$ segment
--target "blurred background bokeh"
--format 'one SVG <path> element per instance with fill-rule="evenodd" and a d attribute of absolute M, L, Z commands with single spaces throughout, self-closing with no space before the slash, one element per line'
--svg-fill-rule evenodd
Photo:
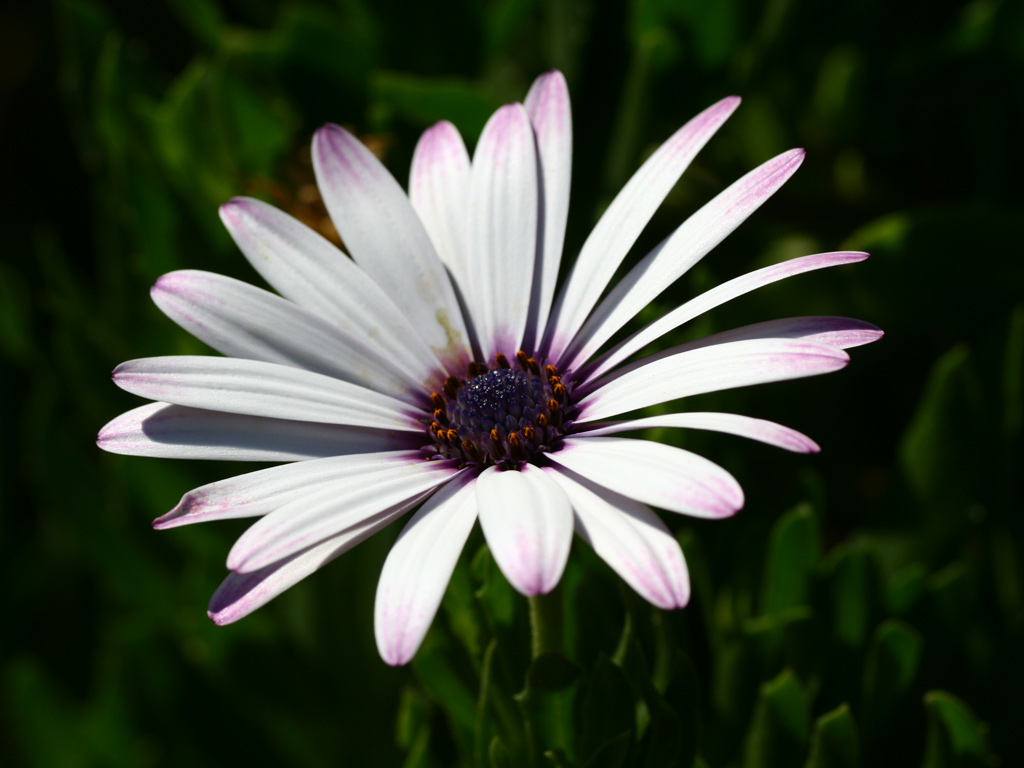
<path fill-rule="evenodd" d="M 1024 3 L 1006 0 L 916 2 L 777 0 L 501 0 L 443 3 L 367 0 L 9 0 L 0 7 L 0 340 L 4 390 L 0 558 L 4 627 L 0 634 L 0 763 L 19 766 L 500 765 L 514 716 L 494 702 L 524 684 L 525 601 L 511 595 L 472 538 L 435 626 L 412 666 L 393 670 L 379 661 L 372 635 L 372 595 L 395 525 L 237 625 L 217 629 L 204 612 L 243 521 L 154 533 L 149 524 L 191 487 L 253 467 L 117 457 L 94 447 L 98 427 L 140 402 L 109 383 L 111 368 L 129 358 L 205 351 L 151 304 L 147 289 L 162 272 L 195 267 L 259 282 L 221 226 L 216 207 L 237 193 L 262 197 L 331 236 L 308 159 L 311 133 L 328 120 L 351 127 L 404 184 L 418 133 L 439 118 L 454 121 L 471 147 L 491 110 L 523 97 L 534 76 L 553 67 L 565 72 L 573 101 L 575 148 L 567 255 L 575 254 L 605 204 L 657 144 L 702 108 L 733 92 L 745 102 L 686 173 L 633 251 L 640 256 L 725 185 L 778 152 L 802 145 L 808 160 L 778 194 L 649 310 L 651 317 L 716 283 L 786 257 L 850 248 L 871 251 L 867 263 L 797 277 L 743 298 L 682 329 L 669 342 L 775 317 L 831 313 L 865 319 L 886 329 L 882 342 L 854 351 L 850 368 L 828 377 L 702 397 L 694 408 L 732 410 L 789 424 L 820 441 L 822 454 L 802 457 L 721 435 L 659 435 L 720 462 L 742 482 L 748 507 L 728 522 L 668 520 L 685 545 L 696 585 L 692 606 L 671 616 L 648 609 L 577 539 L 565 581 L 567 654 L 578 670 L 548 693 L 584 730 L 567 737 L 541 730 L 563 765 L 638 765 L 775 766 L 1024 766 L 1024 505 L 1022 497 L 1024 398 Z M 477 678 L 492 637 L 505 654 L 504 671 L 482 697 Z"/>

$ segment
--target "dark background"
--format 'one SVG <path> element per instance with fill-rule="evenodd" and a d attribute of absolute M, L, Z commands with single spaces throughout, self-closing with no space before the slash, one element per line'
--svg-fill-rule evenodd
<path fill-rule="evenodd" d="M 873 253 L 866 263 L 798 277 L 722 307 L 665 342 L 775 317 L 832 313 L 874 321 L 888 334 L 835 376 L 706 397 L 697 406 L 776 419 L 808 433 L 824 447 L 820 456 L 795 456 L 723 436 L 663 434 L 724 464 L 745 486 L 748 508 L 729 522 L 668 521 L 682 535 L 695 577 L 694 603 L 667 620 L 694 676 L 689 696 L 700 751 L 709 766 L 802 765 L 814 720 L 848 701 L 866 765 L 1022 765 L 1024 606 L 1021 430 L 1024 419 L 1024 214 L 1021 179 L 1024 172 L 1024 4 L 1007 0 L 824 3 L 800 0 L 597 3 L 575 0 L 451 3 L 175 0 L 171 2 L 7 1 L 0 10 L 0 345 L 4 387 L 0 569 L 6 628 L 0 634 L 0 762 L 26 766 L 259 765 L 446 765 L 469 761 L 450 710 L 460 694 L 434 672 L 459 649 L 461 606 L 451 597 L 412 667 L 394 671 L 378 659 L 371 631 L 375 582 L 395 526 L 237 625 L 218 629 L 203 615 L 240 522 L 154 533 L 148 524 L 192 487 L 251 467 L 112 457 L 94 447 L 97 429 L 138 402 L 109 383 L 110 369 L 127 358 L 203 351 L 151 305 L 146 291 L 159 274 L 178 268 L 207 269 L 258 282 L 219 224 L 216 207 L 236 193 L 261 196 L 331 234 L 311 180 L 309 137 L 324 121 L 344 123 L 362 135 L 404 185 L 417 134 L 437 119 L 452 119 L 471 146 L 493 108 L 523 98 L 534 76 L 553 67 L 566 73 L 573 102 L 575 147 L 567 258 L 576 252 L 602 209 L 647 154 L 692 115 L 731 92 L 745 101 L 685 175 L 636 246 L 640 256 L 714 193 L 759 163 L 795 145 L 808 148 L 807 162 L 778 194 L 652 308 L 653 315 L 722 280 L 784 258 L 851 247 Z M 569 656 L 587 670 L 615 651 L 625 611 L 645 625 L 662 621 L 623 593 L 608 570 L 577 540 L 565 586 L 591 598 L 568 601 Z M 763 745 L 774 694 L 796 679 L 792 753 Z M 458 578 L 477 579 L 471 542 Z M 527 633 L 523 605 L 514 602 L 514 633 Z"/>

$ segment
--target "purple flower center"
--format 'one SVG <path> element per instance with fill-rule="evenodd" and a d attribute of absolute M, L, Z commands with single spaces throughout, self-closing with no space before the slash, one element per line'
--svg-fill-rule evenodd
<path fill-rule="evenodd" d="M 474 465 L 483 467 L 496 465 L 504 469 L 516 469 L 545 452 L 557 450 L 578 412 L 566 387 L 553 366 L 541 367 L 536 360 L 521 352 L 516 357 L 517 367 L 513 369 L 505 355 L 497 355 L 492 368 L 478 363 L 470 363 L 467 380 L 449 377 L 441 392 L 432 394 L 433 418 L 426 420 L 431 443 L 423 449 L 430 459 L 455 459 L 465 466 Z"/>

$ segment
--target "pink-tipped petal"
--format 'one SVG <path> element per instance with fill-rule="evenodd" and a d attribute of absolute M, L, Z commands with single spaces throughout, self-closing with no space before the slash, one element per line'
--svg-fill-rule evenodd
<path fill-rule="evenodd" d="M 530 305 L 537 240 L 538 207 L 537 157 L 533 130 L 525 108 L 520 104 L 509 104 L 498 110 L 484 128 L 473 158 L 468 207 L 468 290 L 465 296 L 484 360 L 490 360 L 498 351 L 510 356 L 521 347 Z"/>
<path fill-rule="evenodd" d="M 579 402 L 581 413 L 577 423 L 597 421 L 652 405 L 704 393 L 823 374 L 841 369 L 849 363 L 849 355 L 842 350 L 822 344 L 795 340 L 769 338 L 726 342 L 694 349 L 675 348 L 644 359 L 611 374 L 592 386 Z"/>
<path fill-rule="evenodd" d="M 668 610 L 684 607 L 689 602 L 690 588 L 688 572 L 681 548 L 662 520 L 645 505 L 609 490 L 563 468 L 547 470 L 565 492 L 573 506 L 576 531 L 612 569 L 640 595 L 655 606 Z"/>
<path fill-rule="evenodd" d="M 152 299 L 165 314 L 194 336 L 224 355 L 292 366 L 338 378 L 411 402 L 421 402 L 425 395 L 422 381 L 398 359 L 384 357 L 371 338 L 351 335 L 319 316 L 283 298 L 240 281 L 216 274 L 185 269 L 162 276 L 151 289 Z"/>
<path fill-rule="evenodd" d="M 345 333 L 357 339 L 371 339 L 379 355 L 387 359 L 401 359 L 417 381 L 424 381 L 439 368 L 439 361 L 417 334 L 400 309 L 364 271 L 325 238 L 289 215 L 259 200 L 241 197 L 233 199 L 220 208 L 221 218 L 234 240 L 252 265 L 276 291 L 300 306 L 317 314 Z"/>
<path fill-rule="evenodd" d="M 425 462 L 420 458 L 405 463 L 391 462 L 374 472 L 364 472 L 338 478 L 316 494 L 298 499 L 275 510 L 256 522 L 238 539 L 228 555 L 227 568 L 239 572 L 254 571 L 300 552 L 365 521 L 387 509 L 443 484 L 459 471 L 449 462 Z"/>
<path fill-rule="evenodd" d="M 797 453 L 818 453 L 821 449 L 812 439 L 793 429 L 768 421 L 734 414 L 711 412 L 687 412 L 614 422 L 601 422 L 586 430 L 581 436 L 590 437 L 602 436 L 653 428 L 688 428 L 714 431 L 744 437 Z"/>
<path fill-rule="evenodd" d="M 621 342 L 593 363 L 585 367 L 588 380 L 602 376 L 663 335 L 708 311 L 729 301 L 763 286 L 803 273 L 829 267 L 860 262 L 868 258 L 868 254 L 860 252 L 833 252 L 800 257 L 766 267 L 733 279 L 711 289 L 678 307 Z"/>
<path fill-rule="evenodd" d="M 118 454 L 167 458 L 283 462 L 322 458 L 332 456 L 418 448 L 422 440 L 412 433 L 246 416 L 153 402 L 122 414 L 102 428 L 96 442 L 101 449 Z"/>
<path fill-rule="evenodd" d="M 480 522 L 486 541 L 499 568 L 515 589 L 527 597 L 548 593 L 558 584 L 567 562 L 573 531 L 572 508 L 563 490 L 541 468 L 525 464 L 522 471 L 501 471 L 494 467 L 487 468 L 479 477 L 476 485 Z"/>
<path fill-rule="evenodd" d="M 435 616 L 462 550 L 477 517 L 475 478 L 467 473 L 451 481 L 436 493 L 409 521 L 390 551 L 381 573 L 376 593 L 374 617 L 376 641 L 380 655 L 389 665 L 400 666 L 411 660 L 422 642 Z"/>
<path fill-rule="evenodd" d="M 585 243 L 555 305 L 545 338 L 549 360 L 560 359 L 566 346 L 583 324 L 621 263 L 641 232 L 698 152 L 739 105 L 739 97 L 728 97 L 702 112 L 677 131 L 638 170 L 611 203 Z"/>
<path fill-rule="evenodd" d="M 229 574 L 213 595 L 208 610 L 209 617 L 218 625 L 227 625 L 245 617 L 328 563 L 385 527 L 429 496 L 427 492 L 384 511 L 309 549 L 255 571 Z"/>
<path fill-rule="evenodd" d="M 331 377 L 292 367 L 259 361 L 217 357 L 183 355 L 134 360 L 122 364 L 114 370 L 114 383 L 125 390 L 146 398 L 195 408 L 271 418 L 418 432 L 422 432 L 422 411 L 389 396 Z"/>
<path fill-rule="evenodd" d="M 232 477 L 202 486 L 186 493 L 174 508 L 154 521 L 153 526 L 159 530 L 208 521 L 262 516 L 298 499 L 313 496 L 325 486 L 344 476 L 379 471 L 382 466 L 392 463 L 407 463 L 421 458 L 419 451 L 391 451 L 385 452 L 337 456 L 285 464 Z"/>
<path fill-rule="evenodd" d="M 572 120 L 569 93 L 564 76 L 557 70 L 542 75 L 535 80 L 525 100 L 525 105 L 535 132 L 540 170 L 540 232 L 529 319 L 525 346 L 532 347 L 542 338 L 549 316 L 560 265 L 569 206 L 572 157 Z"/>
<path fill-rule="evenodd" d="M 409 192 L 412 205 L 422 221 L 439 256 L 460 288 L 464 293 L 468 283 L 465 236 L 465 220 L 469 191 L 471 165 L 469 155 L 459 132 L 449 121 L 441 121 L 423 133 L 415 149 L 410 173 Z"/>
<path fill-rule="evenodd" d="M 312 151 L 317 182 L 332 220 L 352 256 L 406 315 L 418 334 L 452 370 L 460 369 L 468 359 L 468 337 L 456 296 L 445 268 L 435 251 L 428 234 L 405 193 L 380 161 L 348 131 L 336 125 L 326 125 L 314 135 Z"/>
<path fill-rule="evenodd" d="M 731 233 L 781 187 L 798 169 L 804 158 L 804 150 L 796 149 L 777 156 L 741 178 L 686 220 L 679 228 L 639 262 L 611 291 L 584 324 L 563 357 L 561 363 L 564 368 L 577 368 L 588 359 L 623 326 Z"/>
<path fill-rule="evenodd" d="M 557 464 L 579 474 L 596 484 L 620 494 L 669 511 L 701 518 L 720 518 L 730 516 L 743 507 L 744 499 L 742 490 L 735 478 L 719 466 L 700 456 L 678 448 L 648 441 L 607 437 L 573 437 L 565 440 L 564 448 L 547 456 Z"/>
<path fill-rule="evenodd" d="M 884 334 L 878 327 L 864 321 L 848 318 L 824 316 L 805 316 L 767 321 L 728 330 L 672 348 L 674 353 L 690 349 L 696 349 L 734 341 L 757 339 L 790 339 L 821 344 L 839 349 L 847 349 L 871 343 L 881 338 Z M 659 358 L 665 353 L 658 353 Z M 648 360 L 655 357 L 641 359 Z"/>

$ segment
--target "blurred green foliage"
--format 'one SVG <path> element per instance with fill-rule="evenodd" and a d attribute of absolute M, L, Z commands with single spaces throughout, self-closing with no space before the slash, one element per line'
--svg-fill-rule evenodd
<path fill-rule="evenodd" d="M 0 9 L 0 349 L 8 392 L 0 546 L 8 620 L 0 639 L 0 763 L 27 766 L 266 765 L 835 767 L 1023 765 L 1024 600 L 1022 491 L 1024 400 L 1024 221 L 1020 180 L 1024 167 L 1024 4 L 1007 0 L 928 3 L 676 0 L 496 0 L 445 5 L 361 0 L 12 1 Z M 234 194 L 256 194 L 331 234 L 312 182 L 308 137 L 327 120 L 352 125 L 404 182 L 418 131 L 442 117 L 457 124 L 471 145 L 494 107 L 522 97 L 534 76 L 552 66 L 566 72 L 574 102 L 575 159 L 567 254 L 571 257 L 608 201 L 644 157 L 688 117 L 730 92 L 745 103 L 673 191 L 635 249 L 641 255 L 715 192 L 776 152 L 805 145 L 809 160 L 785 189 L 648 311 L 654 316 L 696 292 L 757 266 L 816 251 L 858 247 L 874 254 L 866 265 L 800 276 L 718 309 L 664 343 L 760 320 L 807 313 L 859 316 L 886 328 L 885 341 L 855 353 L 850 369 L 827 379 L 704 396 L 699 405 L 772 418 L 806 431 L 824 445 L 820 457 L 795 456 L 711 434 L 656 434 L 722 462 L 747 488 L 747 510 L 729 522 L 672 520 L 691 566 L 695 597 L 687 611 L 663 614 L 637 598 L 579 541 L 560 590 L 535 609 L 564 613 L 562 632 L 541 654 L 531 651 L 527 603 L 506 584 L 475 533 L 423 648 L 408 669 L 379 663 L 372 638 L 372 604 L 377 575 L 395 530 L 385 531 L 237 626 L 217 629 L 203 614 L 239 524 L 153 533 L 147 525 L 191 487 L 247 468 L 104 456 L 92 444 L 98 427 L 137 402 L 108 383 L 108 371 L 126 358 L 203 351 L 148 303 L 147 287 L 168 269 L 201 268 L 254 280 L 217 219 L 217 206 Z"/>

